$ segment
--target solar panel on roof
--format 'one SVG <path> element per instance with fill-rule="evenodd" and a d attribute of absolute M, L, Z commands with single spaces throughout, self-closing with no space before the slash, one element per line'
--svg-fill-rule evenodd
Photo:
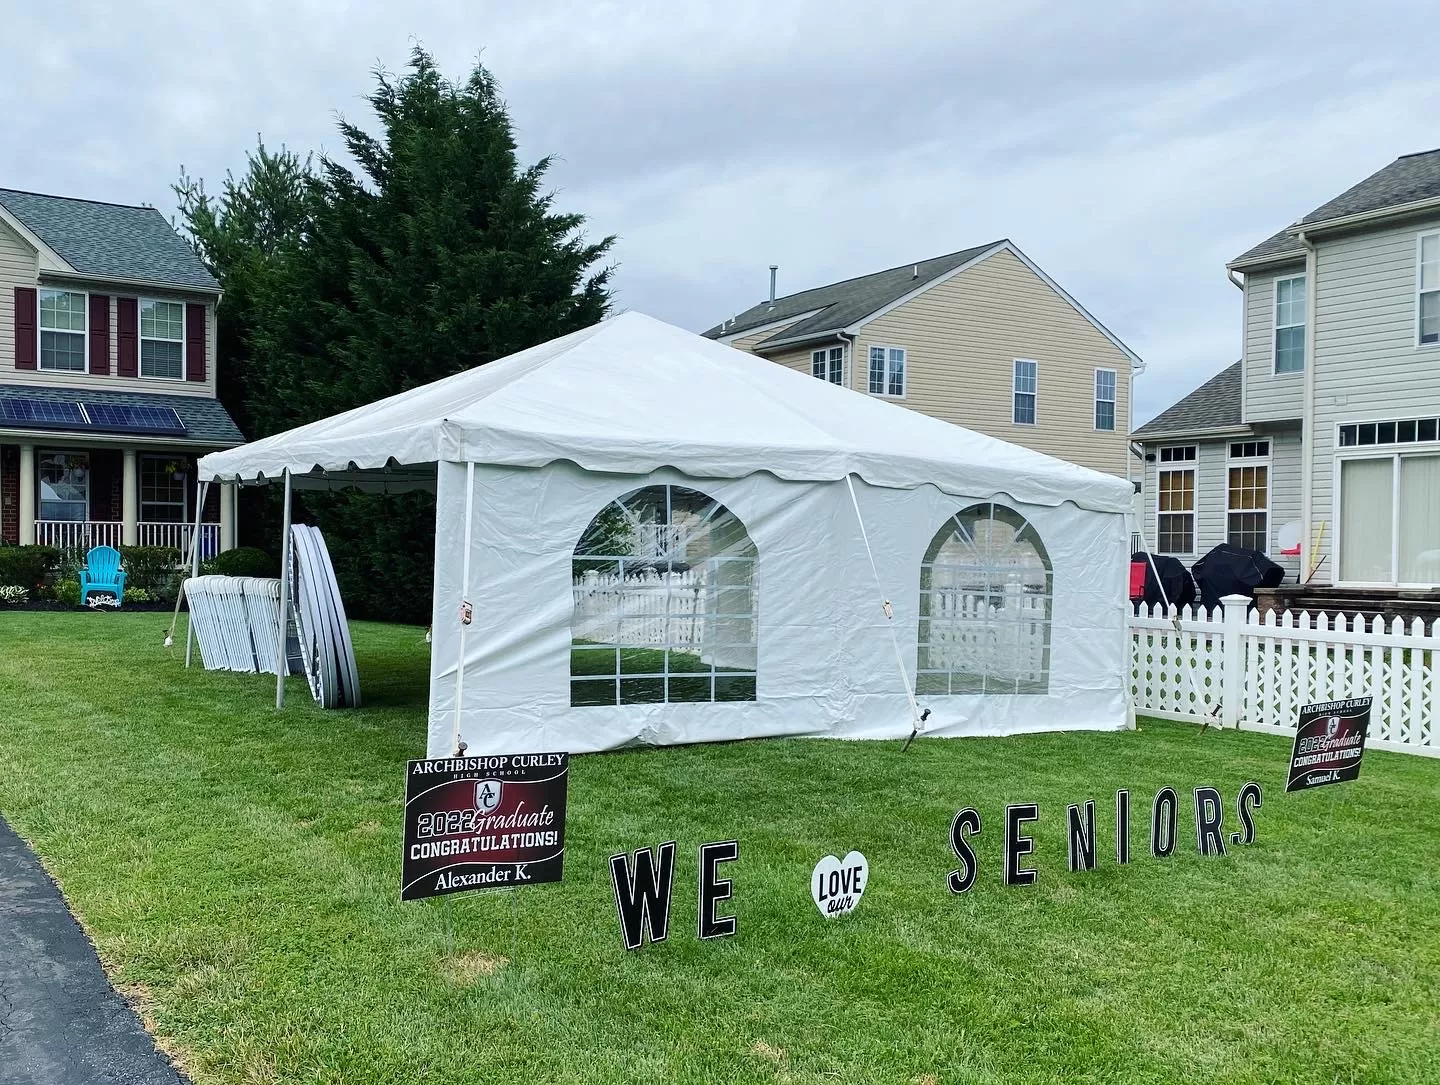
<path fill-rule="evenodd" d="M 0 397 L 0 423 L 48 428 L 84 428 L 88 423 L 77 403 L 17 397 Z"/>
<path fill-rule="evenodd" d="M 84 403 L 84 409 L 92 427 L 113 432 L 134 433 L 183 434 L 187 429 L 174 408 L 134 404 Z"/>

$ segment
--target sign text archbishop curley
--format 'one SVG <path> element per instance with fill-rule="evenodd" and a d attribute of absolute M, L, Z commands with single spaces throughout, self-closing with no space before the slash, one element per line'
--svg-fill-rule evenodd
<path fill-rule="evenodd" d="M 402 872 L 402 899 L 415 899 L 473 889 L 508 888 L 562 880 L 564 852 L 564 830 L 568 777 L 568 753 L 536 753 L 409 761 L 407 771 Z"/>
<path fill-rule="evenodd" d="M 1297 791 L 1327 784 L 1353 780 L 1358 777 L 1371 713 L 1372 697 L 1363 697 L 1301 706 L 1286 792 Z"/>

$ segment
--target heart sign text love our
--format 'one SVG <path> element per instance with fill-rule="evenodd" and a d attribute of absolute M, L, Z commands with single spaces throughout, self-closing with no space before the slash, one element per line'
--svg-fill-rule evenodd
<path fill-rule="evenodd" d="M 821 914 L 829 919 L 848 914 L 857 907 L 868 881 L 868 864 L 862 853 L 851 851 L 841 860 L 832 855 L 824 856 L 814 868 L 811 881 L 813 899 Z"/>

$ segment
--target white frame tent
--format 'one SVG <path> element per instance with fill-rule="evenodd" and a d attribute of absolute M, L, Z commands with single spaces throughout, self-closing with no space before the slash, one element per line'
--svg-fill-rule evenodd
<path fill-rule="evenodd" d="M 990 734 L 1129 727 L 1127 609 L 1129 482 L 1027 450 L 843 388 L 631 312 L 551 342 L 348 412 L 200 459 L 200 479 L 254 483 L 281 480 L 297 488 L 433 489 L 437 498 L 428 756 L 550 750 L 585 752 L 627 746 L 789 735 L 855 738 Z M 607 668 L 613 650 L 615 696 L 577 661 L 591 651 Z"/>

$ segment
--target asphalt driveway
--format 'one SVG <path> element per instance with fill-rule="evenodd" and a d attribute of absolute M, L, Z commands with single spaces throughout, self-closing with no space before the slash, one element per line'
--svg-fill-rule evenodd
<path fill-rule="evenodd" d="M 186 1081 L 157 1049 L 129 1004 L 114 991 L 104 974 L 92 944 L 67 909 L 60 893 L 24 842 L 0 818 L 0 1082 L 4 1085 L 185 1085 Z"/>

